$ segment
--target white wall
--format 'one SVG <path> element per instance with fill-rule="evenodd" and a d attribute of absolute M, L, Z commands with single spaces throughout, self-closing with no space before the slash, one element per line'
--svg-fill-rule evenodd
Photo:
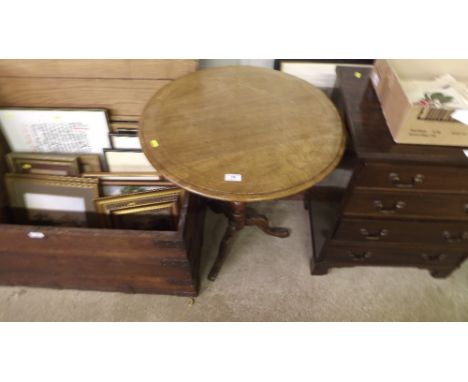
<path fill-rule="evenodd" d="M 274 63 L 274 59 L 201 59 L 199 65 L 200 69 L 206 68 L 222 66 L 242 65 L 253 66 L 257 66 L 269 68 L 273 68 Z"/>

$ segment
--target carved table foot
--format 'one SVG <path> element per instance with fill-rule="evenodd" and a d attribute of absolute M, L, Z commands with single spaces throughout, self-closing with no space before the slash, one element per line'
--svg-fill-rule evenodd
<path fill-rule="evenodd" d="M 249 226 L 254 225 L 261 229 L 265 233 L 277 237 L 284 238 L 289 237 L 290 233 L 289 229 L 280 227 L 270 227 L 268 221 L 267 216 L 261 215 L 250 209 L 248 209 L 245 225 Z"/>
<path fill-rule="evenodd" d="M 212 209 L 216 212 L 221 212 L 225 213 L 229 220 L 228 226 L 219 247 L 217 258 L 208 275 L 208 280 L 213 281 L 216 279 L 227 256 L 228 252 L 228 247 L 237 233 L 239 231 L 247 225 L 249 226 L 254 225 L 258 227 L 267 234 L 282 238 L 288 237 L 290 233 L 288 229 L 277 227 L 269 227 L 268 220 L 264 215 L 261 215 L 250 209 L 246 212 L 245 202 L 233 202 L 225 205 L 225 208 L 221 208 L 214 202 Z"/>

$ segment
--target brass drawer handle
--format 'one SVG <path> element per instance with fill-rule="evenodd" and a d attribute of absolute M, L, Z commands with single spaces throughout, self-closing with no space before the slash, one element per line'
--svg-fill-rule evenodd
<path fill-rule="evenodd" d="M 397 201 L 394 205 L 390 207 L 386 207 L 384 206 L 382 201 L 380 200 L 374 200 L 373 204 L 379 211 L 380 212 L 384 214 L 393 214 L 398 211 L 396 210 L 402 209 L 406 207 L 406 203 L 403 201 Z"/>
<path fill-rule="evenodd" d="M 463 241 L 468 239 L 468 232 L 464 231 L 465 232 L 456 233 L 452 233 L 449 231 L 443 231 L 442 233 L 442 237 L 449 243 L 459 243 Z"/>
<path fill-rule="evenodd" d="M 379 231 L 375 233 L 369 233 L 369 231 L 365 228 L 361 228 L 360 230 L 360 234 L 367 240 L 375 241 L 379 240 L 383 237 L 388 236 L 388 230 L 386 229 L 382 229 Z"/>
<path fill-rule="evenodd" d="M 397 173 L 391 172 L 388 177 L 390 181 L 395 187 L 402 188 L 413 188 L 418 184 L 422 183 L 424 179 L 424 175 L 420 174 L 417 174 L 411 178 L 410 182 L 405 183 L 401 181 L 400 177 Z"/>
<path fill-rule="evenodd" d="M 349 254 L 353 261 L 363 261 L 370 258 L 372 256 L 372 252 L 365 251 L 363 252 L 358 252 L 350 251 Z"/>
<path fill-rule="evenodd" d="M 430 254 L 422 253 L 421 256 L 424 260 L 431 262 L 437 262 L 445 260 L 446 256 L 447 255 L 443 253 L 437 254 Z"/>

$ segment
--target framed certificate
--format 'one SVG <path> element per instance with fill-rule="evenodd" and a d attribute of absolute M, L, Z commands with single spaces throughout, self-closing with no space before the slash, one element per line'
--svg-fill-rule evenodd
<path fill-rule="evenodd" d="M 15 108 L 0 108 L 0 128 L 12 152 L 77 153 L 102 154 L 103 149 L 111 147 L 109 136 L 109 129 L 106 111 L 102 109 L 59 109 Z"/>

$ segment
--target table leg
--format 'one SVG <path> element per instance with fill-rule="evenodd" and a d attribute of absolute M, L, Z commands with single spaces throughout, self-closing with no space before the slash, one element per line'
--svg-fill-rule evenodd
<path fill-rule="evenodd" d="M 245 225 L 246 220 L 245 209 L 245 202 L 233 202 L 228 205 L 229 208 L 227 212 L 228 222 L 228 226 L 220 244 L 218 254 L 214 264 L 211 269 L 207 278 L 211 281 L 215 280 L 224 262 L 227 255 L 227 250 L 228 245 L 238 231 L 242 229 Z"/>
<path fill-rule="evenodd" d="M 269 226 L 267 217 L 259 214 L 252 209 L 246 210 L 245 202 L 233 202 L 231 203 L 227 203 L 224 211 L 229 221 L 228 226 L 220 244 L 218 254 L 214 264 L 209 273 L 208 278 L 210 281 L 214 281 L 219 273 L 228 253 L 228 246 L 237 233 L 239 231 L 247 225 L 250 226 L 255 225 L 267 234 L 282 238 L 288 237 L 290 233 L 288 229 L 277 227 L 271 227 Z M 222 212 L 218 205 L 215 212 Z"/>

